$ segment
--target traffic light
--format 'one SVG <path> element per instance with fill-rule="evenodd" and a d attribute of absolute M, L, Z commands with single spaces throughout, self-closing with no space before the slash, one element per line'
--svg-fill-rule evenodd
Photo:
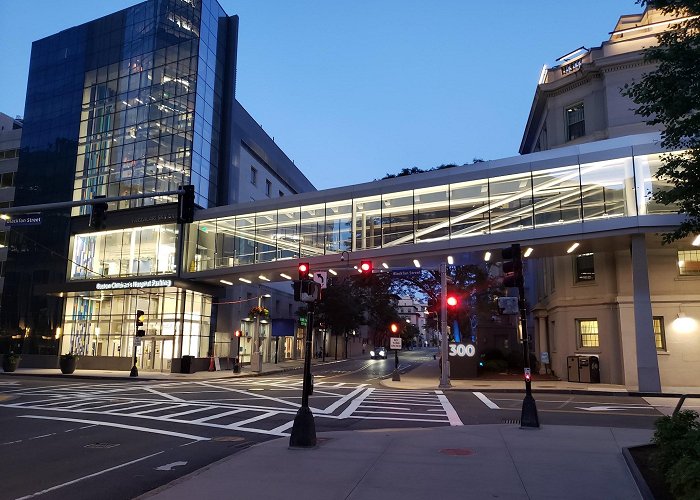
<path fill-rule="evenodd" d="M 299 280 L 301 281 L 309 279 L 310 269 L 309 263 L 299 263 L 298 266 L 298 272 Z"/>
<path fill-rule="evenodd" d="M 515 287 L 520 288 L 524 287 L 523 267 L 520 244 L 512 244 L 511 247 L 502 249 L 501 253 L 502 257 L 503 286 L 507 288 Z"/>
<path fill-rule="evenodd" d="M 456 308 L 459 302 L 457 296 L 453 295 L 448 295 L 446 300 L 448 308 Z"/>
<path fill-rule="evenodd" d="M 368 260 L 362 260 L 360 263 L 360 271 L 362 275 L 368 276 L 372 274 L 373 270 L 373 268 L 372 261 Z"/>
<path fill-rule="evenodd" d="M 108 204 L 105 202 L 100 202 L 92 204 L 91 212 L 89 219 L 89 227 L 93 229 L 101 230 L 106 228 L 106 212 L 108 208 Z M 94 200 L 95 199 L 105 198 L 105 195 L 94 196 Z"/>
<path fill-rule="evenodd" d="M 185 192 L 178 194 L 178 223 L 192 223 L 194 219 L 195 205 L 195 191 L 193 185 L 188 185 L 184 186 L 180 186 L 179 189 Z"/>
<path fill-rule="evenodd" d="M 236 337 L 240 337 L 242 336 L 242 332 L 240 330 L 236 330 L 234 333 L 235 338 Z"/>
<path fill-rule="evenodd" d="M 139 337 L 145 336 L 145 330 L 138 328 L 144 325 L 145 313 L 141 310 L 137 310 L 136 313 L 136 336 Z"/>
<path fill-rule="evenodd" d="M 390 329 L 393 334 L 395 334 L 397 333 L 399 328 L 397 324 L 395 323 L 393 323 L 390 325 Z"/>

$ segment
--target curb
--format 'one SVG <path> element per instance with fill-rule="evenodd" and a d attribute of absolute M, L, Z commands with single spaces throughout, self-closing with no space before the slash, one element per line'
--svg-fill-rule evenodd
<path fill-rule="evenodd" d="M 655 498 L 644 478 L 629 450 L 631 449 L 652 446 L 647 444 L 648 445 L 642 445 L 622 448 L 622 453 L 626 464 L 631 474 L 633 479 L 639 490 L 641 495 L 644 500 L 654 500 Z"/>

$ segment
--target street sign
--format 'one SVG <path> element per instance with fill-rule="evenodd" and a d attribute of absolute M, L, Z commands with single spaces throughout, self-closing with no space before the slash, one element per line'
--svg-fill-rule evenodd
<path fill-rule="evenodd" d="M 550 362 L 549 357 L 549 353 L 547 352 L 541 352 L 540 355 L 541 357 L 540 362 L 544 364 L 549 364 Z"/>
<path fill-rule="evenodd" d="M 420 277 L 422 273 L 422 269 L 399 269 L 397 270 L 391 270 L 392 277 L 407 277 L 405 278 L 414 277 Z"/>
<path fill-rule="evenodd" d="M 26 226 L 41 225 L 42 221 L 42 217 L 41 214 L 28 214 L 24 215 L 15 215 L 5 222 L 6 226 L 11 227 Z"/>
<path fill-rule="evenodd" d="M 401 337 L 390 337 L 390 349 L 400 350 L 402 347 L 402 341 Z"/>
<path fill-rule="evenodd" d="M 505 315 L 514 314 L 519 314 L 519 310 L 518 297 L 498 297 L 498 307 L 502 310 L 502 314 L 507 314 Z"/>
<path fill-rule="evenodd" d="M 135 337 L 134 341 L 134 345 L 137 347 L 141 345 L 141 338 L 139 337 Z"/>
<path fill-rule="evenodd" d="M 320 284 L 322 289 L 328 288 L 327 287 L 327 271 L 317 271 L 313 273 L 313 281 L 314 281 Z"/>

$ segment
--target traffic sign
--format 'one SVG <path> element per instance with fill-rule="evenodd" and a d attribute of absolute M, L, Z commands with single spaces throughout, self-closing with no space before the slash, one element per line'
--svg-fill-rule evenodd
<path fill-rule="evenodd" d="M 401 337 L 390 337 L 390 349 L 394 349 L 399 350 L 402 348 L 402 341 Z"/>
<path fill-rule="evenodd" d="M 327 271 L 317 271 L 313 273 L 313 281 L 314 281 L 320 284 L 322 289 L 328 288 L 327 287 Z"/>

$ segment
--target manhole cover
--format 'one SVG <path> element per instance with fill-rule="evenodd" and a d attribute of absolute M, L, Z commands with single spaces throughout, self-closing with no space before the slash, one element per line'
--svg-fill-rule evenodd
<path fill-rule="evenodd" d="M 113 448 L 119 446 L 119 444 L 115 443 L 92 443 L 84 446 L 84 448 L 91 449 L 106 449 Z"/>
<path fill-rule="evenodd" d="M 451 456 L 469 456 L 475 453 L 473 450 L 464 448 L 450 448 L 446 449 L 441 449 L 439 453 Z"/>
<path fill-rule="evenodd" d="M 220 437 L 216 437 L 212 438 L 213 441 L 224 442 L 238 442 L 243 441 L 246 439 L 245 438 L 238 436 L 218 436 Z"/>

